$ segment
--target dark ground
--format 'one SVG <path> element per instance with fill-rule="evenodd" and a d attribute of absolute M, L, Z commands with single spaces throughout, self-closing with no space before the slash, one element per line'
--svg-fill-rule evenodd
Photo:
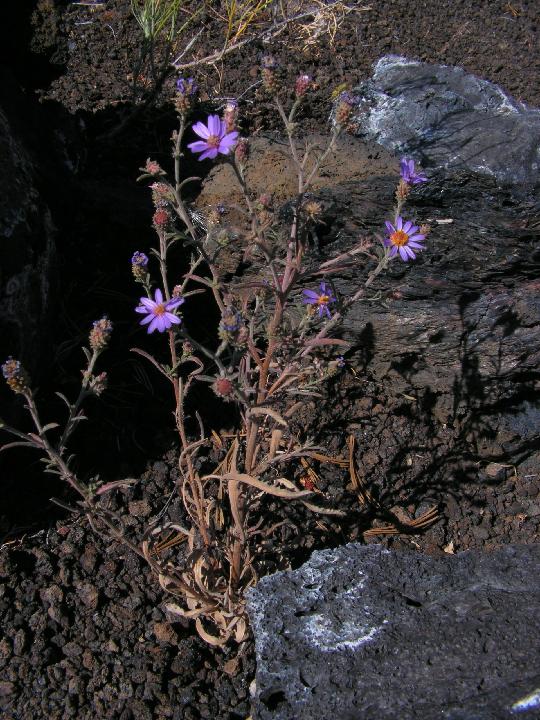
<path fill-rule="evenodd" d="M 175 117 L 163 100 L 117 132 L 131 106 L 130 82 L 139 38 L 126 0 L 111 0 L 98 10 L 41 1 L 32 31 L 21 23 L 34 54 L 23 55 L 15 43 L 10 68 L 29 96 L 37 90 L 50 114 L 70 126 L 80 170 L 62 201 L 52 189 L 42 189 L 57 221 L 64 265 L 59 269 L 64 296 L 58 323 L 54 330 L 56 370 L 44 368 L 64 390 L 75 385 L 78 370 L 70 359 L 92 319 L 107 311 L 117 319 L 120 339 L 112 354 L 112 389 L 103 412 L 76 449 L 84 464 L 108 479 L 139 472 L 147 457 L 159 457 L 173 437 L 159 437 L 170 416 L 162 386 L 153 379 L 131 380 L 140 367 L 125 359 L 125 349 L 133 344 L 131 320 L 134 292 L 125 258 L 149 244 L 151 208 L 145 190 L 134 186 L 137 170 L 149 155 L 167 163 L 168 139 Z M 168 624 L 160 607 L 165 597 L 141 561 L 97 538 L 83 520 L 46 521 L 55 512 L 45 500 L 52 491 L 40 489 L 40 508 L 14 496 L 7 519 L 8 540 L 0 555 L 0 608 L 3 619 L 0 643 L 0 704 L 5 718 L 21 720 L 44 718 L 181 718 L 244 719 L 249 716 L 249 685 L 254 675 L 254 659 L 249 644 L 235 662 L 237 650 L 213 651 L 200 641 L 190 625 Z M 312 129 L 325 127 L 329 92 L 342 81 L 354 84 L 369 75 L 371 63 L 389 51 L 436 63 L 456 64 L 500 85 L 517 99 L 540 107 L 538 28 L 535 2 L 398 2 L 373 2 L 372 9 L 350 17 L 336 37 L 333 48 L 324 44 L 294 65 L 286 48 L 276 46 L 291 78 L 301 71 L 313 73 L 319 87 L 305 110 Z M 540 513 L 538 468 L 511 468 L 501 459 L 478 472 L 474 483 L 463 483 L 457 496 L 440 487 L 429 498 L 440 502 L 441 520 L 422 535 L 374 538 L 391 546 L 440 553 L 520 542 L 537 542 Z M 342 453 L 345 431 L 361 431 L 361 460 L 367 481 L 412 517 L 420 505 L 407 507 L 405 496 L 384 486 L 390 443 L 395 436 L 430 448 L 434 424 L 422 417 L 421 408 L 403 410 L 404 402 L 388 398 L 384 388 L 367 376 L 361 383 L 349 368 L 332 388 L 333 405 L 324 416 L 305 420 L 321 424 L 329 452 Z M 311 520 L 303 542 L 294 546 L 294 562 L 299 563 L 312 547 L 323 547 L 359 538 L 373 518 L 356 513 L 355 499 L 345 492 L 346 474 L 321 469 L 320 489 L 352 512 L 342 529 L 327 524 L 316 530 Z M 151 464 L 135 488 L 124 495 L 135 532 L 165 507 L 174 478 L 175 452 Z M 208 99 L 239 95 L 254 81 L 262 46 L 238 54 L 222 75 L 213 69 L 199 78 Z M 275 124 L 265 102 L 252 93 L 247 95 L 251 126 L 267 128 Z M 19 455 L 9 471 L 14 483 L 38 471 Z M 402 488 L 409 486 L 423 469 L 415 457 L 403 464 Z M 452 445 L 452 428 L 438 430 L 438 453 Z M 291 518 L 301 525 L 307 519 L 292 512 Z M 208 413 L 208 396 L 197 401 Z M 173 502 L 167 510 L 174 518 L 177 506 Z M 32 527 L 24 534 L 17 526 Z"/>

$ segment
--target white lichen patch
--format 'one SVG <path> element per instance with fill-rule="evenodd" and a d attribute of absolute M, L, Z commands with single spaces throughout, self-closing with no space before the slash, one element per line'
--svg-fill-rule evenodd
<path fill-rule="evenodd" d="M 528 695 L 514 703 L 511 708 L 512 712 L 521 712 L 540 707 L 540 688 L 537 688 Z"/>
<path fill-rule="evenodd" d="M 336 628 L 331 618 L 320 613 L 306 618 L 304 635 L 310 644 L 325 652 L 340 650 L 347 648 L 352 649 L 357 649 L 375 638 L 387 621 L 383 621 L 383 625 L 371 627 L 361 624 L 346 622 Z"/>

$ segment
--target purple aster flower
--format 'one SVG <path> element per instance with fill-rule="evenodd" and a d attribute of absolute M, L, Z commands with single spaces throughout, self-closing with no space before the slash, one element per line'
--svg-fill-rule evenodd
<path fill-rule="evenodd" d="M 400 162 L 400 171 L 401 177 L 407 184 L 417 184 L 427 182 L 427 178 L 426 175 L 415 170 L 415 160 L 403 158 Z"/>
<path fill-rule="evenodd" d="M 398 215 L 395 226 L 388 221 L 385 222 L 389 235 L 384 241 L 385 246 L 390 248 L 389 257 L 392 258 L 399 252 L 400 258 L 405 261 L 416 258 L 415 251 L 426 249 L 420 242 L 425 239 L 425 235 L 418 232 L 420 227 L 414 225 L 411 221 L 403 221 L 402 217 Z"/>
<path fill-rule="evenodd" d="M 238 135 L 238 131 L 227 132 L 226 123 L 220 119 L 218 115 L 210 115 L 207 121 L 207 125 L 199 121 L 192 126 L 193 130 L 202 140 L 188 144 L 188 148 L 194 153 L 202 153 L 199 158 L 200 161 L 208 158 L 215 159 L 219 153 L 227 155 L 236 143 Z"/>
<path fill-rule="evenodd" d="M 319 315 L 319 317 L 326 315 L 329 319 L 331 315 L 328 305 L 336 302 L 336 298 L 333 296 L 331 288 L 328 287 L 325 282 L 321 282 L 319 288 L 319 292 L 306 289 L 302 291 L 304 296 L 303 300 L 304 304 L 317 306 Z"/>
<path fill-rule="evenodd" d="M 172 325 L 181 323 L 181 319 L 171 311 L 184 303 L 184 298 L 174 298 L 168 301 L 164 301 L 162 293 L 160 289 L 156 289 L 155 293 L 154 300 L 144 297 L 140 297 L 141 304 L 135 308 L 135 312 L 146 314 L 146 317 L 141 321 L 141 325 L 149 324 L 148 333 L 152 333 L 156 329 L 163 332 L 171 327 Z"/>

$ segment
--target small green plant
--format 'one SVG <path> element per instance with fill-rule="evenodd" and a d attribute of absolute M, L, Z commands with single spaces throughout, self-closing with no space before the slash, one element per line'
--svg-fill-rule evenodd
<path fill-rule="evenodd" d="M 184 4 L 184 0 L 131 0 L 131 6 L 133 14 L 143 33 L 145 40 L 149 42 L 155 42 L 158 37 L 163 33 L 169 42 L 172 42 L 176 34 L 182 30 L 176 26 L 181 8 Z M 193 19 L 193 14 L 190 19 Z"/>

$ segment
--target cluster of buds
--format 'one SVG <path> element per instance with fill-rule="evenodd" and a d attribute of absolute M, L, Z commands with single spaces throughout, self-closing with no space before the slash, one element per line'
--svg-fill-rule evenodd
<path fill-rule="evenodd" d="M 96 376 L 86 374 L 83 370 L 83 377 L 87 385 L 88 390 L 93 394 L 98 397 L 104 392 L 107 387 L 108 382 L 107 373 L 103 372 Z"/>
<path fill-rule="evenodd" d="M 238 114 L 238 103 L 235 99 L 230 99 L 227 103 L 224 110 L 223 115 L 223 120 L 225 124 L 226 133 L 232 132 L 237 130 Z"/>
<path fill-rule="evenodd" d="M 152 194 L 152 199 L 153 203 L 156 208 L 163 207 L 167 207 L 170 202 L 174 199 L 173 192 L 169 185 L 163 182 L 154 182 L 150 187 Z"/>
<path fill-rule="evenodd" d="M 113 325 L 106 315 L 99 320 L 94 321 L 93 326 L 89 334 L 89 340 L 90 348 L 95 352 L 101 352 L 108 344 L 113 329 Z"/>
<path fill-rule="evenodd" d="M 427 237 L 431 230 L 431 225 L 427 224 L 421 224 L 419 230 L 420 233 Z"/>
<path fill-rule="evenodd" d="M 11 357 L 9 357 L 2 366 L 2 373 L 9 387 L 17 394 L 25 394 L 30 391 L 29 382 L 29 377 L 19 361 Z"/>
<path fill-rule="evenodd" d="M 304 74 L 299 76 L 296 80 L 295 85 L 295 94 L 297 98 L 303 97 L 312 84 L 312 79 L 308 74 Z"/>
<path fill-rule="evenodd" d="M 212 385 L 212 388 L 215 394 L 222 399 L 228 401 L 234 400 L 234 385 L 232 381 L 228 378 L 224 376 L 219 376 Z"/>
<path fill-rule="evenodd" d="M 177 93 L 174 101 L 176 110 L 181 114 L 186 114 L 192 107 L 198 91 L 198 87 L 193 78 L 179 78 L 176 83 L 176 87 Z"/>
<path fill-rule="evenodd" d="M 350 92 L 348 91 L 343 91 L 338 96 L 335 114 L 335 121 L 337 125 L 344 127 L 348 125 L 353 111 L 358 104 L 359 98 Z"/>
<path fill-rule="evenodd" d="M 265 56 L 262 60 L 262 66 L 261 73 L 263 86 L 268 93 L 275 96 L 280 90 L 280 83 L 277 74 L 278 63 L 273 56 Z"/>
<path fill-rule="evenodd" d="M 147 266 L 149 261 L 147 255 L 137 250 L 133 255 L 131 260 L 132 270 L 133 275 L 136 281 L 144 284 L 147 282 L 148 278 Z"/>
<path fill-rule="evenodd" d="M 181 285 L 175 285 L 172 291 L 172 298 L 177 299 L 183 299 L 183 290 Z"/>
<path fill-rule="evenodd" d="M 156 230 L 165 230 L 170 226 L 172 218 L 168 210 L 164 207 L 158 207 L 155 212 L 153 216 L 153 224 Z"/>
<path fill-rule="evenodd" d="M 247 161 L 249 157 L 249 143 L 248 139 L 244 138 L 239 138 L 234 151 L 235 155 L 235 160 L 239 165 L 244 166 Z"/>

